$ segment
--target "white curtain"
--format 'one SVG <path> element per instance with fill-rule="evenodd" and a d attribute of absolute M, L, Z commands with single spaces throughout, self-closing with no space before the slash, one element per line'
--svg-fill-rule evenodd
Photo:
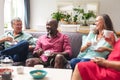
<path fill-rule="evenodd" d="M 4 0 L 0 0 L 0 34 L 1 36 L 4 32 Z"/>
<path fill-rule="evenodd" d="M 23 23 L 24 23 L 24 0 L 5 0 L 4 9 L 4 24 L 6 28 L 7 26 L 7 29 L 11 29 L 11 22 L 10 24 L 11 20 L 12 19 L 16 17 L 20 17 L 22 19 Z M 24 24 L 23 24 L 23 25 L 24 25 Z"/>

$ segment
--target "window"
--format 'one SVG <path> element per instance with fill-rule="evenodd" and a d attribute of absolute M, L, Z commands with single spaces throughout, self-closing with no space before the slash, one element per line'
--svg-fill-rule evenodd
<path fill-rule="evenodd" d="M 4 7 L 4 28 L 7 29 L 11 30 L 12 29 L 11 26 L 11 19 L 13 19 L 15 17 L 20 17 L 22 20 L 24 24 L 24 0 L 5 0 Z"/>
<path fill-rule="evenodd" d="M 73 8 L 75 8 L 79 7 L 83 9 L 87 12 L 90 11 L 94 11 L 95 14 L 99 14 L 98 13 L 99 2 L 97 1 L 88 1 L 90 0 L 86 1 L 82 0 L 84 1 L 77 1 L 77 2 L 73 0 L 74 1 L 57 1 L 57 5 L 58 11 L 60 11 L 65 12 L 65 11 L 69 13 L 72 13 L 73 12 Z"/>
<path fill-rule="evenodd" d="M 66 16 L 61 20 L 62 22 L 60 23 L 65 24 L 78 24 L 86 26 L 87 24 L 87 26 L 94 23 L 95 19 L 95 17 L 98 13 L 99 2 L 98 1 L 94 1 L 84 0 L 86 1 L 82 0 L 84 1 L 80 0 L 82 1 L 77 1 L 77 2 L 74 0 L 70 1 L 57 1 L 57 7 L 58 11 L 62 12 L 64 14 L 68 16 L 66 18 Z"/>

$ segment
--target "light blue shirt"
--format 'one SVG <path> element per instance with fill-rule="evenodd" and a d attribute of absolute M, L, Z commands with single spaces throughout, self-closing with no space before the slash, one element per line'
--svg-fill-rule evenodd
<path fill-rule="evenodd" d="M 92 45 L 87 48 L 84 52 L 80 52 L 78 56 L 76 57 L 81 58 L 91 58 L 89 59 L 96 57 L 101 57 L 106 58 L 107 56 L 110 52 L 108 51 L 101 52 L 97 52 L 94 50 L 100 47 L 105 47 L 112 48 L 112 46 L 102 37 L 99 41 L 95 40 L 97 39 L 97 34 L 94 34 L 91 30 L 86 38 L 84 35 L 82 38 L 82 46 L 85 46 L 87 42 L 95 42 L 95 44 L 93 47 Z"/>

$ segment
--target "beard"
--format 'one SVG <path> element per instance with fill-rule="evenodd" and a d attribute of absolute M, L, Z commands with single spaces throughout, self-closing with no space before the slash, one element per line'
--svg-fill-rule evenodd
<path fill-rule="evenodd" d="M 49 35 L 53 35 L 55 31 L 51 30 L 49 30 L 47 32 Z"/>
<path fill-rule="evenodd" d="M 48 29 L 47 31 L 47 35 L 50 36 L 55 36 L 57 34 L 57 30 Z"/>

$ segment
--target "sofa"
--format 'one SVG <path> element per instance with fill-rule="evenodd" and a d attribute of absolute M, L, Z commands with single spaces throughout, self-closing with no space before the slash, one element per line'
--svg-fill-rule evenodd
<path fill-rule="evenodd" d="M 61 32 L 64 34 L 68 35 L 70 42 L 70 43 L 72 50 L 72 55 L 70 59 L 77 57 L 78 54 L 80 50 L 82 42 L 82 36 L 85 35 L 78 32 Z M 30 33 L 35 39 L 39 39 L 37 38 L 40 37 L 42 35 L 46 34 L 46 32 L 30 31 L 24 31 L 28 33 Z M 24 65 L 24 63 L 19 62 L 21 63 L 17 62 L 19 63 L 14 63 L 12 64 L 16 66 L 20 65 Z M 5 48 L 3 48 L 4 46 L 4 44 L 2 44 L 1 46 L 0 44 L 0 48 L 1 50 Z M 33 57 L 31 53 L 28 55 L 28 58 Z"/>
<path fill-rule="evenodd" d="M 72 54 L 71 58 L 73 58 L 77 57 L 78 54 L 82 43 L 82 35 L 84 35 L 78 32 L 61 32 L 64 34 L 68 35 L 69 37 L 72 50 Z M 36 32 L 31 31 L 27 32 L 29 33 L 35 38 L 37 38 L 42 35 L 46 34 L 46 32 Z"/>

